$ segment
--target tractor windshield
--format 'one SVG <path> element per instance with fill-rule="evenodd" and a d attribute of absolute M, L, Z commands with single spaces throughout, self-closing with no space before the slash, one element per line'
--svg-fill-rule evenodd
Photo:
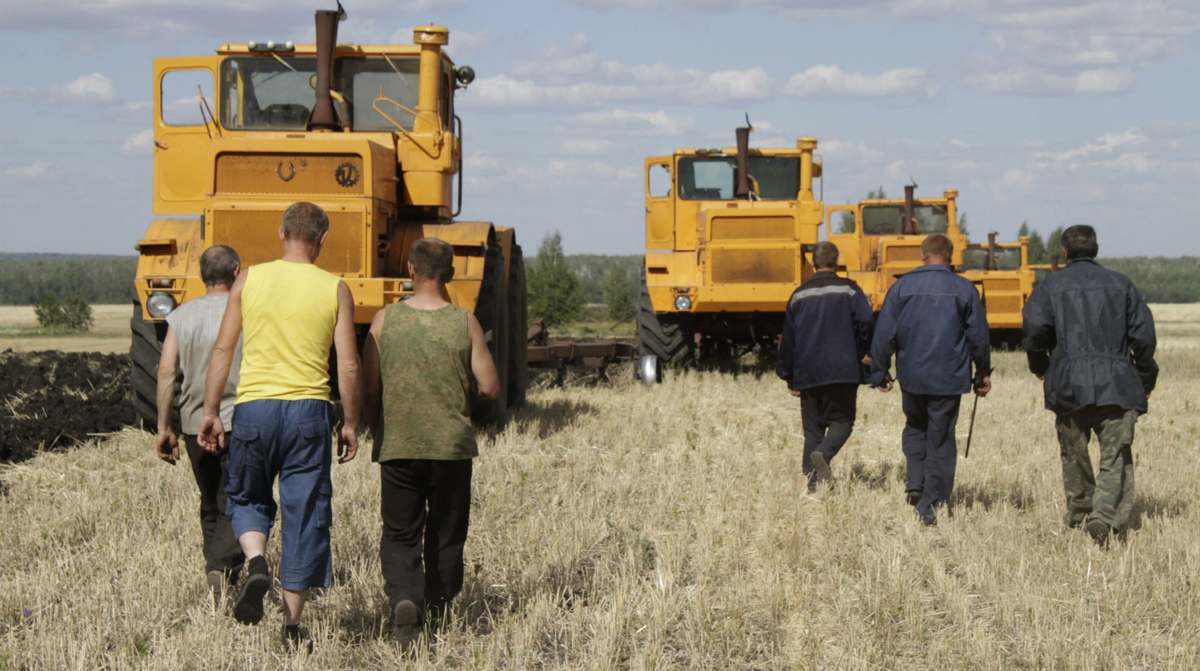
<path fill-rule="evenodd" d="M 306 128 L 315 100 L 316 59 L 309 57 L 287 57 L 255 56 L 225 59 L 221 68 L 221 119 L 223 127 L 234 130 L 302 130 Z M 402 108 L 416 109 L 419 84 L 419 64 L 416 59 L 393 57 L 390 61 L 380 58 L 338 58 L 332 89 L 341 95 L 345 103 L 334 102 L 343 112 L 353 131 L 393 131 L 396 127 L 373 106 L 377 99 L 387 98 L 400 106 L 380 100 L 378 108 L 406 129 L 412 130 L 414 116 Z"/>
<path fill-rule="evenodd" d="M 679 159 L 678 188 L 680 198 L 687 200 L 733 200 L 736 181 L 736 156 L 715 156 L 710 157 L 687 157 Z M 757 183 L 757 191 L 762 199 L 781 199 L 796 200 L 799 192 L 799 159 L 795 157 L 750 156 L 748 164 L 752 187 Z"/>
<path fill-rule="evenodd" d="M 888 205 L 870 205 L 862 207 L 863 231 L 866 235 L 902 235 L 904 226 L 904 204 Z M 948 217 L 945 205 L 914 205 L 913 211 L 918 234 L 946 233 L 948 229 Z"/>

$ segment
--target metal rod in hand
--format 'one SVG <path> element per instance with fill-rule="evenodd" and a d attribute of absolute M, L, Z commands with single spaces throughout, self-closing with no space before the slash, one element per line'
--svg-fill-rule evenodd
<path fill-rule="evenodd" d="M 973 434 L 976 412 L 978 405 L 979 395 L 976 391 L 971 416 L 967 444 L 965 454 L 965 458 L 969 458 L 970 447 Z"/>

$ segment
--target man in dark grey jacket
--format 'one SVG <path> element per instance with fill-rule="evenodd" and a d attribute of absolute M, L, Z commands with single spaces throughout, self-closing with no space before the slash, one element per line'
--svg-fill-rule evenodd
<path fill-rule="evenodd" d="M 804 439 L 802 470 L 807 477 L 809 490 L 814 492 L 817 481 L 832 479 L 830 464 L 851 435 L 855 420 L 858 388 L 864 381 L 874 321 L 870 302 L 855 282 L 837 275 L 839 249 L 832 243 L 826 241 L 818 243 L 812 255 L 815 274 L 792 294 L 787 307 L 783 332 L 777 358 L 777 375 L 788 383 L 790 393 L 801 399 L 801 414 Z"/>
<path fill-rule="evenodd" d="M 907 464 L 906 496 L 924 525 L 936 524 L 937 510 L 948 503 L 953 488 L 957 453 L 955 431 L 962 395 L 974 388 L 975 393 L 983 397 L 991 390 L 989 328 L 976 286 L 950 269 L 954 244 L 944 235 L 934 234 L 924 240 L 921 249 L 925 264 L 900 277 L 888 292 L 877 321 L 871 349 L 872 385 L 889 392 L 893 386 L 889 371 L 893 354 L 897 357 L 897 379 L 901 383 L 906 424 L 901 440 Z"/>
<path fill-rule="evenodd" d="M 1082 224 L 1068 228 L 1061 238 L 1068 266 L 1044 280 L 1034 291 L 1023 310 L 1026 351 L 1031 372 L 1044 381 L 1045 407 L 1055 412 L 1067 503 L 1066 523 L 1071 527 L 1084 526 L 1094 540 L 1103 545 L 1112 533 L 1126 530 L 1133 504 L 1134 470 L 1131 448 L 1137 416 L 1148 411 L 1148 397 L 1155 387 L 1158 371 L 1154 358 L 1156 339 L 1152 313 L 1132 282 L 1125 275 L 1104 269 L 1095 260 L 1098 249 L 1094 228 Z M 1096 479 L 1087 450 L 1092 432 L 1098 437 L 1100 473 Z"/>

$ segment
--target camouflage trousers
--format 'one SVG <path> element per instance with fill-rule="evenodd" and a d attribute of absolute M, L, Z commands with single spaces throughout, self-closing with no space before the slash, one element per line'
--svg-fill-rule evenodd
<path fill-rule="evenodd" d="M 1100 519 L 1119 532 L 1127 528 L 1132 510 L 1134 485 L 1134 466 L 1131 449 L 1137 416 L 1137 410 L 1126 410 L 1117 406 L 1090 406 L 1068 414 L 1059 414 L 1056 419 L 1056 428 L 1060 445 L 1064 486 L 1067 502 L 1066 523 L 1072 527 L 1080 526 L 1090 518 Z M 1095 476 L 1087 447 L 1092 433 L 1096 434 L 1099 445 L 1099 478 Z"/>

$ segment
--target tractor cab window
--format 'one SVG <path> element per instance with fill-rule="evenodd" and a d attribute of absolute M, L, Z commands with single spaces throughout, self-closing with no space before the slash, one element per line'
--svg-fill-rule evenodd
<path fill-rule="evenodd" d="M 988 270 L 988 249 L 986 245 L 972 246 L 964 250 L 962 257 L 962 270 Z M 995 250 L 996 270 L 1019 270 L 1021 266 L 1021 249 L 1017 247 L 997 247 Z"/>
<path fill-rule="evenodd" d="M 863 232 L 867 235 L 902 235 L 904 227 L 904 204 L 863 206 Z M 913 209 L 918 234 L 946 233 L 948 229 L 948 218 L 946 207 L 942 205 L 916 205 Z"/>
<path fill-rule="evenodd" d="M 223 127 L 235 130 L 304 130 L 315 102 L 316 59 L 309 57 L 283 57 L 276 59 L 268 55 L 226 59 L 221 66 L 222 98 L 221 118 Z M 332 89 L 341 95 L 344 103 L 335 102 L 355 131 L 396 131 L 389 117 L 406 129 L 412 130 L 414 115 L 404 109 L 416 110 L 419 84 L 419 62 L 413 58 L 392 57 L 390 61 L 377 58 L 339 58 L 335 63 Z"/>
<path fill-rule="evenodd" d="M 733 200 L 736 177 L 736 156 L 714 156 L 709 157 L 686 157 L 679 160 L 678 190 L 680 198 L 687 200 Z M 795 157 L 779 157 L 751 156 L 748 163 L 753 191 L 756 182 L 761 199 L 797 199 L 799 190 L 799 159 Z"/>

